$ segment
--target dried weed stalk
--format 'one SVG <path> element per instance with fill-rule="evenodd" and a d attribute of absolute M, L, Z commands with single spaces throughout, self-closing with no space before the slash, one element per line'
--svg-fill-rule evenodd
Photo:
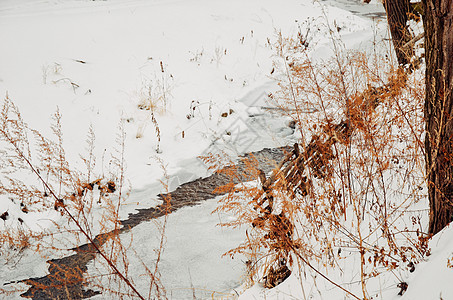
<path fill-rule="evenodd" d="M 391 66 L 387 59 L 355 51 L 345 51 L 336 43 L 333 57 L 327 60 L 312 60 L 307 46 L 299 39 L 284 39 L 281 34 L 277 46 L 279 57 L 275 64 L 280 91 L 270 97 L 283 114 L 293 118 L 301 138 L 269 175 L 257 169 L 252 159 L 247 162 L 246 177 L 235 173 L 234 167 L 225 168 L 214 155 L 204 159 L 214 169 L 233 178 L 241 178 L 241 183 L 218 188 L 229 193 L 221 200 L 217 211 L 232 212 L 238 218 L 222 226 L 247 226 L 247 238 L 242 244 L 226 253 L 230 255 L 241 253 L 249 257 L 247 265 L 251 283 L 261 281 L 267 287 L 273 287 L 289 276 L 296 260 L 299 265 L 309 267 L 354 298 L 358 297 L 332 281 L 319 270 L 329 267 L 334 268 L 348 258 L 341 249 L 358 253 L 361 262 L 360 277 L 362 298 L 369 299 L 366 286 L 367 280 L 387 271 L 391 271 L 402 265 L 410 269 L 428 253 L 427 236 L 423 231 L 426 193 L 424 168 L 423 123 L 423 75 L 418 72 L 409 73 Z M 255 183 L 246 183 L 250 179 L 260 179 Z"/>
<path fill-rule="evenodd" d="M 58 110 L 54 115 L 52 129 L 55 139 L 48 139 L 35 130 L 28 127 L 14 103 L 7 96 L 3 103 L 0 119 L 0 130 L 1 156 L 0 167 L 2 171 L 0 182 L 0 195 L 6 196 L 25 213 L 39 212 L 46 213 L 55 220 L 52 231 L 35 233 L 32 225 L 20 220 L 19 230 L 7 228 L 0 233 L 0 239 L 5 242 L 1 248 L 3 253 L 6 247 L 17 249 L 28 247 L 37 252 L 45 250 L 59 251 L 68 247 L 88 243 L 90 253 L 100 256 L 119 282 L 117 292 L 123 294 L 122 290 L 128 290 L 127 294 L 144 299 L 136 289 L 131 279 L 128 278 L 128 262 L 125 254 L 127 247 L 119 238 L 120 228 L 119 211 L 128 193 L 124 191 L 125 185 L 124 172 L 125 168 L 124 153 L 125 132 L 121 129 L 117 140 L 119 147 L 111 162 L 108 177 L 95 177 L 96 160 L 94 155 L 95 135 L 91 127 L 87 141 L 87 156 L 81 157 L 86 167 L 86 172 L 75 171 L 68 163 L 63 145 L 63 134 L 61 128 L 61 115 Z M 60 272 L 66 282 L 74 276 L 74 282 L 84 282 L 83 273 L 65 268 Z M 68 219 L 67 224 L 58 220 L 56 214 Z M 56 288 L 53 286 L 41 286 L 41 290 Z M 98 202 L 104 206 L 101 211 Z M 101 215 L 100 219 L 95 218 L 96 214 Z M 61 241 L 61 232 L 65 241 Z M 31 226 L 28 232 L 27 225 Z M 35 286 L 40 285 L 34 281 Z M 111 289 L 111 286 L 103 288 Z"/>

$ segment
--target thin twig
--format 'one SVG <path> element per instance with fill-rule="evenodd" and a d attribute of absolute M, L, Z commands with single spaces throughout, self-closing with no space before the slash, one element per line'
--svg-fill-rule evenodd
<path fill-rule="evenodd" d="M 108 264 L 115 272 L 134 292 L 140 299 L 145 299 L 138 291 L 134 286 L 117 268 L 112 262 L 113 261 L 109 260 L 90 236 L 82 227 L 78 221 L 74 217 L 64 204 L 59 205 L 79 229 L 82 234 L 88 239 L 91 245 L 95 248 L 96 252 L 100 254 L 105 260 Z M 33 172 L 48 190 L 52 196 L 58 203 L 62 203 L 62 199 L 59 199 L 51 187 L 44 180 L 39 173 L 32 164 L 29 159 L 25 157 L 14 141 L 7 135 L 3 133 L 8 142 L 13 145 L 18 155 L 23 159 Z"/>
<path fill-rule="evenodd" d="M 335 286 L 339 288 L 356 299 L 358 300 L 362 300 L 362 299 L 333 281 L 323 274 L 309 263 L 305 258 L 301 256 L 297 250 L 296 250 L 292 244 L 289 244 L 289 246 L 292 250 L 303 262 L 317 273 L 326 280 Z"/>

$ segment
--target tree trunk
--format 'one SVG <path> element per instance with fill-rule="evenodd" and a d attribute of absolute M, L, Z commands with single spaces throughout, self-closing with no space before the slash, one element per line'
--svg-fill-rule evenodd
<path fill-rule="evenodd" d="M 408 14 L 410 10 L 410 0 L 384 0 L 383 2 L 386 12 L 393 43 L 399 65 L 404 65 L 410 62 L 410 60 L 413 55 L 413 46 L 402 47 L 406 44 L 411 40 L 411 35 L 406 24 L 408 20 Z"/>
<path fill-rule="evenodd" d="M 429 233 L 436 234 L 453 220 L 453 99 L 452 95 L 453 83 L 453 0 L 423 0 L 424 10 L 423 20 L 425 33 L 426 76 L 425 115 L 426 135 L 425 139 L 426 157 L 426 164 L 430 210 L 429 223 Z"/>

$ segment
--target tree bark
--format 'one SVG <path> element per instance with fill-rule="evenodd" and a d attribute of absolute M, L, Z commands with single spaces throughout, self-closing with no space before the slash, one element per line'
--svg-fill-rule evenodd
<path fill-rule="evenodd" d="M 387 18 L 394 47 L 398 62 L 400 65 L 404 65 L 410 62 L 410 60 L 413 55 L 413 47 L 409 46 L 405 47 L 402 46 L 406 44 L 411 40 L 411 35 L 408 29 L 407 23 L 408 19 L 408 14 L 410 10 L 410 0 L 384 0 L 383 2 L 385 10 L 386 10 Z"/>
<path fill-rule="evenodd" d="M 452 95 L 453 83 L 453 0 L 423 0 L 424 12 L 423 20 L 425 37 L 426 74 L 425 115 L 426 135 L 425 139 L 426 157 L 426 164 L 430 210 L 429 223 L 429 233 L 436 234 L 453 220 L 453 99 Z"/>

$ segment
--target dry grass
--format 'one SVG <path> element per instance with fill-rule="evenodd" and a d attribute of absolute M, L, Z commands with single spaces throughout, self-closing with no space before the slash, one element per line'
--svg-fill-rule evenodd
<path fill-rule="evenodd" d="M 277 163 L 272 175 L 265 174 L 256 168 L 256 161 L 248 160 L 246 174 L 237 174 L 233 167 L 225 167 L 216 156 L 205 157 L 205 161 L 218 172 L 225 173 L 232 178 L 240 178 L 243 183 L 236 185 L 232 183 L 219 189 L 229 192 L 220 202 L 217 211 L 232 212 L 238 218 L 222 226 L 247 226 L 246 241 L 226 254 L 231 255 L 242 253 L 249 257 L 247 264 L 250 284 L 259 281 L 269 288 L 279 284 L 298 265 L 306 265 L 354 298 L 360 297 L 342 288 L 318 270 L 328 266 L 334 268 L 342 258 L 341 249 L 359 252 L 361 264 L 360 277 L 362 292 L 361 298 L 369 299 L 366 284 L 368 279 L 406 264 L 413 265 L 422 259 L 429 251 L 426 246 L 427 236 L 423 231 L 426 211 L 413 212 L 415 206 L 425 207 L 426 191 L 424 168 L 423 122 L 423 105 L 424 95 L 423 76 L 420 72 L 408 73 L 392 66 L 386 57 L 370 56 L 363 52 L 343 50 L 334 40 L 334 56 L 327 60 L 311 60 L 307 46 L 298 39 L 284 39 L 281 35 L 277 47 L 280 58 L 275 63 L 281 91 L 271 96 L 273 104 L 294 121 L 301 138 L 284 160 Z M 256 184 L 246 182 L 253 179 L 259 180 Z"/>
<path fill-rule="evenodd" d="M 124 152 L 125 148 L 125 131 L 120 123 L 115 147 L 107 166 L 98 166 L 95 154 L 95 132 L 90 128 L 86 142 L 86 154 L 81 157 L 86 171 L 79 171 L 72 167 L 67 159 L 63 145 L 62 118 L 58 111 L 54 114 L 52 127 L 53 137 L 47 138 L 26 124 L 14 102 L 7 97 L 3 102 L 0 119 L 0 138 L 2 159 L 0 165 L 2 172 L 0 182 L 0 195 L 6 196 L 26 213 L 40 212 L 54 217 L 53 226 L 48 230 L 28 229 L 27 224 L 21 221 L 17 227 L 8 227 L 0 233 L 1 254 L 18 255 L 26 248 L 38 255 L 48 253 L 58 253 L 72 247 L 87 243 L 91 252 L 97 256 L 109 274 L 107 283 L 102 280 L 102 276 L 86 279 L 82 271 L 64 267 L 53 275 L 63 279 L 64 288 L 68 289 L 68 284 L 76 282 L 88 282 L 103 292 L 117 295 L 121 297 L 135 297 L 145 299 L 136 288 L 133 281 L 129 276 L 129 263 L 127 252 L 131 247 L 133 240 L 125 241 L 121 239 L 120 211 L 130 192 L 128 181 L 124 178 L 125 166 Z M 157 263 L 155 269 L 148 274 L 151 280 L 149 299 L 156 296 L 160 298 L 165 296 L 159 278 Z M 49 287 L 33 281 L 33 285 L 45 291 L 55 287 L 55 281 Z M 20 288 L 12 286 L 0 292 L 6 295 Z M 5 219 L 15 217 L 4 215 Z M 61 214 L 61 220 L 55 217 Z M 164 239 L 165 230 L 161 230 Z"/>

